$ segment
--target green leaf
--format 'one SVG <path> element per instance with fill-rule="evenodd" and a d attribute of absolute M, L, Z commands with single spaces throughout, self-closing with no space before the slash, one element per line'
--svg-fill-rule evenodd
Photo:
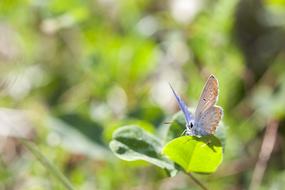
<path fill-rule="evenodd" d="M 113 135 L 113 139 L 109 144 L 111 149 L 115 155 L 124 160 L 128 161 L 143 160 L 151 163 L 157 166 L 168 170 L 172 176 L 176 174 L 176 170 L 174 167 L 174 163 L 169 160 L 161 154 L 162 146 L 159 140 L 150 134 L 144 131 L 143 129 L 136 126 L 125 126 L 115 131 Z"/>
<path fill-rule="evenodd" d="M 169 141 L 175 138 L 180 137 L 185 129 L 186 124 L 184 114 L 180 111 L 175 114 L 174 115 L 171 119 L 171 123 L 170 124 L 167 132 L 166 141 Z M 163 127 L 166 129 L 164 125 Z"/>
<path fill-rule="evenodd" d="M 170 159 L 178 164 L 187 172 L 210 173 L 215 172 L 218 167 L 222 161 L 223 155 L 223 151 L 222 146 L 219 140 L 215 136 L 211 135 L 212 136 L 204 136 L 200 138 L 191 136 L 183 136 L 175 139 L 166 144 L 163 149 L 163 153 L 170 158 Z"/>

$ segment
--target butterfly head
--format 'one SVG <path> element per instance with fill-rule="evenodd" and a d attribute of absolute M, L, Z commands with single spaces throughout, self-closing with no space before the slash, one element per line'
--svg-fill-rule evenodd
<path fill-rule="evenodd" d="M 191 136 L 195 135 L 194 128 L 194 120 L 190 120 L 190 121 L 186 123 L 186 133 L 185 131 L 186 135 L 190 135 Z"/>

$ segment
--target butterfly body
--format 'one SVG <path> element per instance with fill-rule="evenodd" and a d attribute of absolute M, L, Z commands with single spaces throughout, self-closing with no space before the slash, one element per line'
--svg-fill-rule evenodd
<path fill-rule="evenodd" d="M 185 116 L 186 124 L 186 130 L 185 134 L 192 136 L 204 136 L 214 134 L 219 123 L 221 119 L 223 112 L 221 107 L 215 105 L 218 97 L 218 81 L 212 74 L 208 79 L 205 85 L 195 112 L 194 116 L 190 113 L 186 105 L 180 97 L 176 93 L 172 87 L 170 86 L 175 96 L 180 108 Z"/>
<path fill-rule="evenodd" d="M 194 124 L 196 123 L 192 124 L 189 126 L 190 125 L 186 125 L 186 130 L 185 134 L 191 136 L 203 136 L 208 135 L 210 134 L 206 132 L 203 128 L 199 127 L 199 124 Z"/>

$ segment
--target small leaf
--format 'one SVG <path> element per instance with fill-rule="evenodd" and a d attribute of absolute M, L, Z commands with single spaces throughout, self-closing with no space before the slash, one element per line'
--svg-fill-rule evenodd
<path fill-rule="evenodd" d="M 128 161 L 143 160 L 151 163 L 159 167 L 164 168 L 170 171 L 171 175 L 175 175 L 176 171 L 174 167 L 174 163 L 169 160 L 161 154 L 162 145 L 158 139 L 144 131 L 143 129 L 135 126 L 125 126 L 115 131 L 113 135 L 113 139 L 109 144 L 111 149 L 115 155 L 124 160 Z"/>
<path fill-rule="evenodd" d="M 173 161 L 180 165 L 187 172 L 210 173 L 215 172 L 222 160 L 223 156 L 223 151 L 222 146 L 219 140 L 215 136 L 211 135 L 212 136 L 204 136 L 200 138 L 191 136 L 183 136 L 175 139 L 166 144 L 162 152 L 169 157 Z"/>

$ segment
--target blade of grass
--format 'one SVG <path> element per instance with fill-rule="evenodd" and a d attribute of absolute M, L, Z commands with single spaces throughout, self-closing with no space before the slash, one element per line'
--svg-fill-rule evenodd
<path fill-rule="evenodd" d="M 67 190 L 75 190 L 75 189 L 70 182 L 56 166 L 45 157 L 33 143 L 28 141 L 29 140 L 21 139 L 20 138 L 21 143 L 35 156 L 38 160 L 52 175 L 58 179 Z"/>

